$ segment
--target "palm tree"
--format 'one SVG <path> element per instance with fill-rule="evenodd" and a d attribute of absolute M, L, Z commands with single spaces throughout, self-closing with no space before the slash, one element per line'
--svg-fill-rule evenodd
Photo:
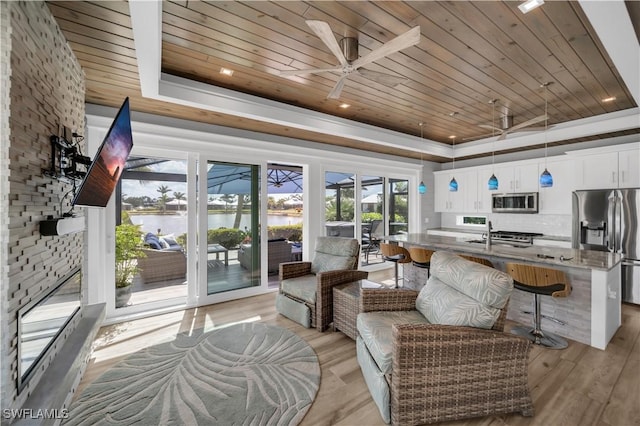
<path fill-rule="evenodd" d="M 157 188 L 157 192 L 161 193 L 160 199 L 159 200 L 160 208 L 163 213 L 166 212 L 166 203 L 168 199 L 167 193 L 171 191 L 167 186 L 163 185 Z"/>
<path fill-rule="evenodd" d="M 181 200 L 185 200 L 186 196 L 187 195 L 181 192 L 173 192 L 174 199 L 178 201 L 178 206 L 178 210 L 180 210 L 180 203 L 179 203 Z"/>
<path fill-rule="evenodd" d="M 235 195 L 227 194 L 225 194 L 219 198 L 219 199 L 225 203 L 225 213 L 227 213 L 228 205 L 228 204 L 232 203 L 235 199 Z"/>

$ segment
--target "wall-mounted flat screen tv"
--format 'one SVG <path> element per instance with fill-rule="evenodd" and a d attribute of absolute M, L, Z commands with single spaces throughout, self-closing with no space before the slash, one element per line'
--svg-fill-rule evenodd
<path fill-rule="evenodd" d="M 133 146 L 130 116 L 129 98 L 127 97 L 118 112 L 112 124 L 96 154 L 81 185 L 74 198 L 73 205 L 97 207 L 105 207 L 108 202 L 123 171 L 130 152 Z"/>

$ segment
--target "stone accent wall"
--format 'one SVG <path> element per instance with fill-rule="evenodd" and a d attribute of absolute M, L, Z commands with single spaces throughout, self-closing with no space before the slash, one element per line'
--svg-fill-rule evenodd
<path fill-rule="evenodd" d="M 50 167 L 50 134 L 60 134 L 63 125 L 84 134 L 84 74 L 45 2 L 23 2 L 3 2 L 2 40 L 3 44 L 2 56 L 3 96 L 9 86 L 9 133 L 5 132 L 3 104 L 2 155 L 8 152 L 8 168 L 2 168 L 3 181 L 8 171 L 8 185 L 1 184 L 8 192 L 2 222 L 3 247 L 2 272 L 2 296 L 7 298 L 3 307 L 2 352 L 2 408 L 19 408 L 37 384 L 46 368 L 65 341 L 66 335 L 49 352 L 47 358 L 24 389 L 19 393 L 17 387 L 17 312 L 34 298 L 39 298 L 74 267 L 82 264 L 84 232 L 60 237 L 42 237 L 39 232 L 39 222 L 49 215 L 57 217 L 70 210 L 71 195 L 64 197 L 72 188 L 71 184 L 58 181 L 43 174 L 43 170 Z M 10 69 L 5 71 L 5 41 L 8 36 L 10 43 Z M 4 145 L 5 134 L 10 135 L 7 150 Z M 67 336 L 76 327 L 73 323 L 66 331 Z M 6 81 L 5 72 L 10 73 L 10 81 Z M 8 13 L 9 19 L 7 26 L 4 18 Z"/>
<path fill-rule="evenodd" d="M 8 219 L 9 169 L 8 153 L 9 149 L 9 112 L 10 100 L 9 96 L 11 69 L 9 65 L 11 50 L 11 34 L 9 6 L 8 2 L 0 1 L 0 139 L 0 311 L 2 315 L 0 323 L 0 335 L 2 339 L 0 346 L 5 349 L 8 344 L 8 321 L 4 318 L 8 309 L 8 289 L 5 285 L 8 281 L 8 267 L 7 262 L 9 218 Z M 4 350 L 0 357 L 0 400 L 5 407 L 7 388 L 5 384 L 10 377 L 9 366 L 5 359 Z"/>

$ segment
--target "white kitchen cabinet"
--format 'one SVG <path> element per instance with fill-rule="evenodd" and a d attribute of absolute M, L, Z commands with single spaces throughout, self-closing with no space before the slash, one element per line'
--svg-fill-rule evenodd
<path fill-rule="evenodd" d="M 527 192 L 538 192 L 538 166 L 536 161 L 531 163 L 511 163 L 495 165 L 495 174 L 499 182 L 499 189 L 495 192 L 504 193 Z"/>
<path fill-rule="evenodd" d="M 640 148 L 630 147 L 630 149 L 620 149 L 609 152 L 605 152 L 583 155 L 576 157 L 576 171 L 577 178 L 576 187 L 579 189 L 594 189 L 623 188 L 636 187 L 640 186 Z"/>
<path fill-rule="evenodd" d="M 578 178 L 576 184 L 577 189 L 597 189 L 616 188 L 618 185 L 618 152 L 608 152 L 581 156 L 576 159 L 576 167 Z"/>
<path fill-rule="evenodd" d="M 434 206 L 436 212 L 463 212 L 464 208 L 464 191 L 466 184 L 466 172 L 462 172 L 458 170 L 434 173 Z M 454 176 L 459 185 L 459 190 L 456 192 L 449 191 L 449 183 L 452 177 Z"/>
<path fill-rule="evenodd" d="M 631 149 L 633 150 L 618 151 L 618 186 L 621 188 L 640 187 L 640 149 Z"/>
<path fill-rule="evenodd" d="M 498 190 L 488 190 L 488 182 L 494 171 L 493 165 L 491 167 L 479 169 L 477 173 L 478 189 L 478 207 L 477 211 L 480 213 L 491 213 L 492 203 L 492 194 L 498 192 Z"/>
<path fill-rule="evenodd" d="M 539 188 L 539 214 L 563 214 L 572 215 L 572 193 L 575 187 L 574 176 L 574 159 L 549 159 L 546 163 L 546 167 L 553 178 L 553 186 L 549 188 Z M 545 168 L 545 162 L 543 159 L 538 165 L 538 178 Z"/>
<path fill-rule="evenodd" d="M 493 167 L 486 168 L 479 168 L 468 172 L 465 176 L 466 185 L 465 190 L 464 212 L 483 213 L 491 213 L 491 194 L 499 191 L 489 191 L 488 186 L 488 181 L 493 173 Z"/>

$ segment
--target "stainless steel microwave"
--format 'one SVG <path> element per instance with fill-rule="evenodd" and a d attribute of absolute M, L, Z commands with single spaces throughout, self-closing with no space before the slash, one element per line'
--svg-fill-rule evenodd
<path fill-rule="evenodd" d="M 530 193 L 518 193 L 496 194 L 492 194 L 492 212 L 497 213 L 503 212 L 506 213 L 538 213 L 538 192 L 532 192 Z"/>

